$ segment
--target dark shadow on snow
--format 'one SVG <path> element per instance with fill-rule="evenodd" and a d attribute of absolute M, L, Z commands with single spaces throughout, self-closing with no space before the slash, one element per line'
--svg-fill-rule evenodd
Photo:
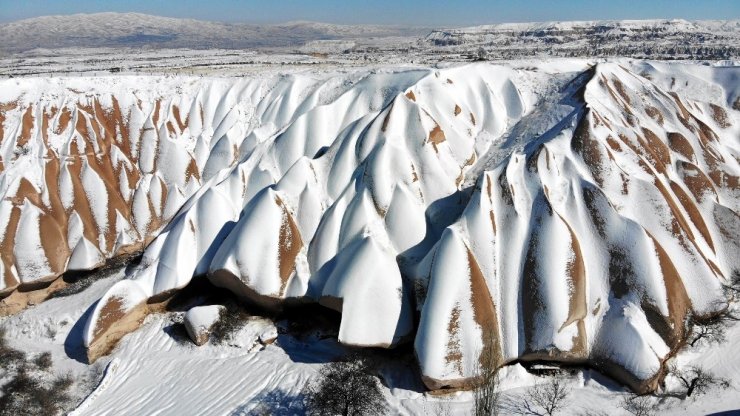
<path fill-rule="evenodd" d="M 84 343 L 84 330 L 86 324 L 99 301 L 95 301 L 80 317 L 75 323 L 66 337 L 64 344 L 64 349 L 67 356 L 72 359 L 84 364 L 89 364 Z"/>
<path fill-rule="evenodd" d="M 235 409 L 231 414 L 233 416 L 261 416 L 265 415 L 278 416 L 292 416 L 307 415 L 307 410 L 305 403 L 306 399 L 303 393 L 294 394 L 281 390 L 274 390 L 262 394 Z"/>

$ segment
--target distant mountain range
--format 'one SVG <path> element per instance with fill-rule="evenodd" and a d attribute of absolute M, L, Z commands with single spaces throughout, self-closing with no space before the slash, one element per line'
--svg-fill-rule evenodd
<path fill-rule="evenodd" d="M 500 59 L 542 55 L 559 56 L 624 56 L 660 59 L 731 59 L 740 56 L 740 20 L 713 21 L 659 20 L 514 23 L 451 29 L 370 25 L 341 25 L 301 21 L 266 25 L 214 22 L 163 17 L 134 13 L 97 13 L 38 17 L 0 25 L 0 50 L 10 53 L 22 52 L 38 48 L 49 49 L 84 47 L 207 48 L 241 49 L 300 46 L 319 40 L 364 40 L 384 38 L 408 38 L 399 48 L 406 48 L 413 43 L 421 50 L 439 50 L 472 54 L 481 53 Z M 396 43 L 387 41 L 392 50 Z"/>
<path fill-rule="evenodd" d="M 413 37 L 427 35 L 432 28 L 418 28 L 365 25 L 352 26 L 300 21 L 269 25 L 214 22 L 164 17 L 135 13 L 99 13 L 36 17 L 0 25 L 0 37 L 3 41 L 0 48 L 8 52 L 20 52 L 38 48 L 101 47 L 191 48 L 195 49 L 218 48 L 234 49 L 302 45 L 307 41 L 342 39 L 407 36 Z"/>

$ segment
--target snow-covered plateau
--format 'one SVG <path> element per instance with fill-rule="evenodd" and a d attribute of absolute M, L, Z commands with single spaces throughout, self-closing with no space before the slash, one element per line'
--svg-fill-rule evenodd
<path fill-rule="evenodd" d="M 247 77 L 124 75 L 0 79 L 0 323 L 11 346 L 32 355 L 51 349 L 56 371 L 82 376 L 106 368 L 91 394 L 80 383 L 78 414 L 246 414 L 269 398 L 288 408 L 321 365 L 351 347 L 408 351 L 409 358 L 383 368 L 384 393 L 392 414 L 468 413 L 482 358 L 493 357 L 501 371 L 503 394 L 518 395 L 539 378 L 524 369 L 534 362 L 577 367 L 568 382 L 576 391 L 572 412 L 613 409 L 627 392 L 669 391 L 676 381 L 667 371 L 673 363 L 694 363 L 736 382 L 740 377 L 740 328 L 728 327 L 724 344 L 687 346 L 692 323 L 736 308 L 726 290 L 740 274 L 740 66 L 632 60 L 547 59 L 496 64 L 485 62 L 427 67 L 377 67 L 257 74 Z M 234 343 L 194 346 L 172 330 L 174 321 L 203 329 L 218 321 L 219 307 L 183 312 L 171 306 L 172 299 L 194 288 L 219 288 L 269 316 L 297 308 L 327 308 L 341 317 L 332 335 L 300 340 L 285 329 L 285 322 L 251 316 Z M 696 414 L 740 408 L 739 386 L 715 392 L 712 400 L 664 398 L 659 411 Z M 68 277 L 144 250 L 140 260 L 77 292 Z M 208 292 L 189 297 L 192 305 L 210 305 Z"/>

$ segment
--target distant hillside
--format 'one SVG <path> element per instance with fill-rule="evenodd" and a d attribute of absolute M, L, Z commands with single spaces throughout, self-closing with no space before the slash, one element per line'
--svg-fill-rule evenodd
<path fill-rule="evenodd" d="M 271 25 L 238 24 L 163 17 L 134 13 L 97 13 L 38 17 L 0 25 L 0 39 L 3 39 L 0 49 L 10 52 L 20 52 L 36 48 L 95 47 L 119 47 L 184 48 L 202 49 L 209 48 L 247 48 L 300 45 L 308 41 L 326 39 L 345 39 L 396 36 L 424 36 L 431 29 L 400 27 L 361 25 L 357 26 L 339 25 L 302 21 Z"/>
<path fill-rule="evenodd" d="M 490 57 L 507 59 L 517 57 L 543 55 L 568 57 L 585 56 L 624 56 L 655 59 L 726 59 L 737 58 L 740 52 L 740 21 L 637 20 L 633 21 L 599 21 L 524 23 L 504 24 L 432 31 L 424 40 L 427 46 L 486 54 Z"/>
<path fill-rule="evenodd" d="M 154 16 L 134 13 L 98 13 L 39 17 L 0 25 L 0 52 L 19 53 L 35 49 L 54 50 L 65 48 L 125 47 L 158 49 L 177 48 L 200 49 L 245 49 L 279 47 L 301 47 L 307 43 L 313 45 L 312 51 L 335 51 L 345 45 L 357 52 L 376 53 L 378 44 L 386 51 L 408 53 L 411 43 L 418 54 L 452 56 L 500 60 L 534 56 L 595 57 L 622 56 L 647 59 L 710 59 L 714 60 L 737 59 L 740 54 L 740 21 L 707 21 L 661 20 L 555 22 L 535 23 L 510 23 L 451 29 L 366 25 L 341 25 L 302 21 L 268 25 L 214 22 Z M 368 49 L 359 43 L 345 42 L 365 40 L 373 46 Z M 398 42 L 398 38 L 406 38 L 405 42 Z M 327 44 L 315 41 L 332 41 Z"/>

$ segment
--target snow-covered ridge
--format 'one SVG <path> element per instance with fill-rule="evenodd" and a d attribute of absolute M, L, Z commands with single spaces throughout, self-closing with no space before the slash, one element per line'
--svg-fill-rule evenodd
<path fill-rule="evenodd" d="M 323 39 L 346 39 L 393 36 L 419 36 L 428 33 L 429 29 L 371 25 L 344 25 L 299 21 L 276 24 L 247 24 L 218 22 L 157 16 L 138 13 L 106 13 L 44 16 L 0 24 L 0 36 L 3 40 L 0 50 L 16 52 L 37 48 L 54 49 L 68 47 L 138 47 L 211 49 L 216 48 L 238 49 L 261 47 L 298 46 L 308 41 Z"/>
<path fill-rule="evenodd" d="M 612 20 L 606 21 L 544 22 L 538 23 L 509 23 L 461 28 L 434 30 L 424 38 L 424 44 L 447 50 L 458 50 L 476 54 L 476 49 L 484 51 L 490 59 L 509 59 L 515 57 L 544 55 L 569 57 L 580 56 L 624 56 L 653 59 L 736 59 L 740 53 L 737 46 L 740 42 L 740 20 L 693 21 L 679 20 Z"/>
<path fill-rule="evenodd" d="M 1 240 L 0 295 L 7 295 L 20 285 L 31 287 L 50 282 L 66 270 L 83 270 L 98 267 L 108 258 L 140 249 L 154 237 L 186 200 L 220 169 L 237 162 L 240 150 L 233 141 L 251 132 L 252 139 L 272 134 L 302 112 L 300 98 L 280 104 L 282 111 L 271 108 L 290 89 L 301 83 L 307 93 L 314 89 L 317 94 L 334 88 L 321 79 L 277 77 L 247 81 L 214 79 L 147 77 L 118 77 L 114 78 L 62 78 L 5 80 L 0 88 L 0 159 L 2 171 L 0 175 L 0 215 L 2 219 Z M 270 111 L 273 115 L 254 114 L 258 111 Z M 262 100 L 263 109 L 251 104 Z"/>
<path fill-rule="evenodd" d="M 632 30 L 660 30 L 668 32 L 693 31 L 711 29 L 726 32 L 733 32 L 740 29 L 740 20 L 706 20 L 690 21 L 682 19 L 647 19 L 643 20 L 603 20 L 581 21 L 563 21 L 516 23 L 505 23 L 490 25 L 482 25 L 459 28 L 439 29 L 445 31 L 463 33 L 482 33 L 498 31 L 534 32 L 540 30 L 574 30 L 594 28 L 600 28 L 600 30 L 621 30 L 625 31 Z"/>
<path fill-rule="evenodd" d="M 471 384 L 481 351 L 493 352 L 501 364 L 517 360 L 548 360 L 589 363 L 640 391 L 653 390 L 662 376 L 663 362 L 683 343 L 685 317 L 690 313 L 711 314 L 724 306 L 720 283 L 739 267 L 740 92 L 737 67 L 710 67 L 641 62 L 592 66 L 582 61 L 557 61 L 537 66 L 477 64 L 445 69 L 395 70 L 243 80 L 203 80 L 124 78 L 54 80 L 60 90 L 72 88 L 74 100 L 97 96 L 103 110 L 113 105 L 104 91 L 116 97 L 121 108 L 140 108 L 145 125 L 159 126 L 146 143 L 158 144 L 158 169 L 174 169 L 171 177 L 143 167 L 142 157 L 129 157 L 132 163 L 174 189 L 188 189 L 147 249 L 140 267 L 104 295 L 86 322 L 85 339 L 92 360 L 105 352 L 155 304 L 200 276 L 268 309 L 291 303 L 316 302 L 342 312 L 339 341 L 352 345 L 389 347 L 413 338 L 425 383 L 431 388 Z M 5 113 L 3 149 L 23 133 L 18 127 L 29 105 L 49 99 L 40 91 L 56 91 L 39 80 L 25 80 L 8 96 L 21 103 Z M 44 169 L 43 158 L 22 155 L 13 159 L 4 149 L 3 185 Z M 45 213 L 45 199 L 17 193 L 8 184 L 5 200 L 21 200 L 35 216 L 23 222 L 33 234 L 35 219 Z M 33 129 L 31 154 L 51 154 L 56 142 Z M 191 158 L 199 171 L 190 188 L 178 185 L 182 178 Z M 173 113 L 174 103 L 189 115 L 185 134 Z M 146 84 L 126 99 L 127 88 L 134 83 Z M 172 92 L 155 109 L 158 96 L 171 87 Z M 112 134 L 107 143 L 119 143 L 123 138 Z"/>

